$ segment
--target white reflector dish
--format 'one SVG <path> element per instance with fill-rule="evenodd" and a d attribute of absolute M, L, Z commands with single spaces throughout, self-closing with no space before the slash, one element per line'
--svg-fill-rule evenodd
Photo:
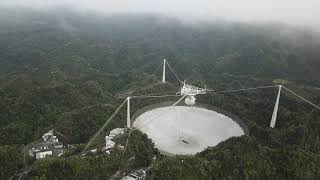
<path fill-rule="evenodd" d="M 167 106 L 149 110 L 139 115 L 133 123 L 133 127 L 137 128 L 148 135 L 152 140 L 161 153 L 168 155 L 184 154 L 183 155 L 189 154 L 191 155 L 203 150 L 209 146 L 215 146 L 220 142 L 234 136 L 240 136 L 245 134 L 244 130 L 238 123 L 227 116 L 216 111 L 198 107 L 180 106 Z"/>

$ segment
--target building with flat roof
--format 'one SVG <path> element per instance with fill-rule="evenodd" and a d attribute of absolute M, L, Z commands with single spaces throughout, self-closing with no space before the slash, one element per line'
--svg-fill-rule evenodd
<path fill-rule="evenodd" d="M 54 129 L 51 129 L 51 130 L 45 133 L 42 137 L 41 142 L 33 144 L 29 150 L 29 154 L 31 157 L 35 157 L 36 159 L 40 159 L 50 155 L 55 156 L 59 156 L 63 154 L 65 152 L 66 148 L 61 141 L 60 143 L 58 139 L 54 134 Z"/>

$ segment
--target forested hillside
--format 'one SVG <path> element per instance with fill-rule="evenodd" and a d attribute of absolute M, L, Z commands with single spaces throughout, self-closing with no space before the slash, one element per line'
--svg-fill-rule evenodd
<path fill-rule="evenodd" d="M 219 90 L 234 88 L 252 87 L 260 85 L 284 84 L 317 104 L 320 104 L 320 35 L 311 30 L 280 24 L 263 24 L 257 25 L 225 22 L 219 21 L 205 24 L 185 23 L 171 18 L 154 15 L 119 16 L 107 16 L 99 14 L 80 13 L 64 9 L 45 12 L 26 10 L 13 11 L 0 9 L 0 166 L 1 174 L 0 179 L 8 178 L 24 166 L 30 163 L 21 156 L 23 146 L 40 138 L 43 133 L 53 128 L 62 133 L 68 143 L 86 143 L 124 99 L 122 94 L 133 94 L 174 93 L 178 90 L 173 75 L 169 75 L 169 84 L 159 86 L 161 59 L 166 58 L 182 78 L 195 85 L 204 86 Z M 236 114 L 249 125 L 250 137 L 232 138 L 193 157 L 161 157 L 149 172 L 149 179 L 195 179 L 226 178 L 271 177 L 280 178 L 291 177 L 312 179 L 319 176 L 320 166 L 319 154 L 320 146 L 320 112 L 286 93 L 281 98 L 280 111 L 276 129 L 269 129 L 268 125 L 275 99 L 276 89 L 271 90 L 209 96 L 198 99 L 200 102 L 220 107 Z M 62 160 L 50 159 L 35 163 L 33 175 L 38 178 L 43 173 L 45 178 L 53 179 L 51 172 L 39 169 L 45 167 L 50 168 L 50 163 L 65 164 L 76 169 L 74 173 L 80 172 L 81 163 L 90 164 L 90 160 Z M 107 130 L 125 125 L 125 113 L 121 113 Z M 133 111 L 155 101 L 138 101 L 133 106 Z M 109 170 L 108 163 L 101 160 L 101 166 Z M 115 169 L 109 172 L 102 176 L 111 176 Z M 115 157 L 112 161 L 122 160 Z M 180 159 L 185 159 L 184 163 L 180 163 Z"/>

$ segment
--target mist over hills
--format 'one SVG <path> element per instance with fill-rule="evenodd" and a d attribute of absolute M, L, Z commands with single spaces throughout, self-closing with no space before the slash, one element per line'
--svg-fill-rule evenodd
<path fill-rule="evenodd" d="M 228 66 L 226 70 L 236 74 L 257 74 L 267 72 L 271 75 L 278 76 L 282 74 L 298 80 L 293 69 L 305 75 L 304 79 L 315 79 L 319 75 L 315 69 L 319 67 L 317 50 L 320 43 L 319 34 L 310 30 L 277 24 L 251 24 L 231 23 L 220 21 L 208 24 L 186 24 L 176 19 L 155 15 L 120 15 L 108 16 L 96 13 L 82 13 L 63 9 L 47 12 L 22 10 L 16 13 L 11 10 L 2 11 L 1 29 L 3 49 L 2 53 L 10 54 L 10 50 L 17 50 L 13 47 L 34 48 L 43 52 L 36 54 L 46 54 L 45 59 L 60 55 L 62 51 L 66 51 L 70 54 L 77 49 L 68 50 L 77 46 L 78 56 L 94 57 L 90 61 L 96 62 L 101 59 L 96 57 L 110 58 L 113 62 L 116 56 L 122 59 L 122 63 L 129 58 L 134 59 L 139 62 L 127 62 L 129 67 L 134 64 L 138 67 L 141 62 L 146 63 L 145 56 L 151 60 L 168 56 L 173 54 L 190 63 L 204 64 L 210 62 L 212 67 L 222 69 L 226 66 L 217 62 L 225 56 L 229 56 L 227 62 L 240 60 L 238 66 L 244 65 L 241 73 L 240 67 L 233 70 Z M 133 53 L 124 54 L 120 51 L 139 51 L 140 57 Z M 265 63 L 282 71 L 266 69 Z M 20 55 L 26 56 L 35 52 L 29 51 Z M 109 70 L 113 69 L 110 64 L 116 65 L 116 61 L 108 64 Z M 21 38 L 25 41 L 14 41 Z M 80 47 L 85 44 L 90 47 Z M 14 58 L 10 58 L 11 64 Z"/>
<path fill-rule="evenodd" d="M 125 14 L 108 16 L 96 13 L 83 13 L 66 9 L 45 11 L 22 9 L 4 9 L 0 11 L 0 147 L 0 156 L 9 161 L 6 155 L 10 151 L 20 153 L 21 147 L 39 138 L 48 130 L 54 128 L 65 135 L 65 140 L 69 143 L 85 143 L 113 112 L 122 101 L 121 95 L 129 90 L 132 94 L 177 92 L 174 76 L 168 76 L 170 83 L 159 87 L 160 73 L 159 66 L 165 57 L 179 74 L 190 83 L 201 86 L 206 85 L 214 89 L 221 89 L 249 87 L 282 83 L 294 88 L 317 104 L 320 104 L 320 35 L 312 30 L 288 25 L 267 23 L 255 24 L 218 21 L 207 23 L 187 23 L 173 18 L 152 14 L 130 15 Z M 229 110 L 245 120 L 249 127 L 251 136 L 231 139 L 214 148 L 210 148 L 194 157 L 188 157 L 186 162 L 195 164 L 195 170 L 209 165 L 214 169 L 197 170 L 195 174 L 189 173 L 191 167 L 185 164 L 167 174 L 161 173 L 165 166 L 177 164 L 182 157 L 161 159 L 152 171 L 150 177 L 182 179 L 187 178 L 184 173 L 192 177 L 204 177 L 210 173 L 221 172 L 215 178 L 240 176 L 244 178 L 250 169 L 254 169 L 251 177 L 257 177 L 266 166 L 268 170 L 262 177 L 304 177 L 308 172 L 309 178 L 316 177 L 319 169 L 319 153 L 320 148 L 319 135 L 319 112 L 310 113 L 313 109 L 292 97 L 284 95 L 277 129 L 267 129 L 275 97 L 275 91 L 270 90 L 265 92 L 244 93 L 239 95 L 224 95 L 201 99 L 203 102 Z M 49 176 L 50 172 L 41 172 L 39 167 L 50 168 L 56 159 L 40 162 L 35 165 L 35 177 L 42 173 Z M 7 178 L 23 166 L 19 163 L 7 167 L 3 163 L 0 170 L 9 169 L 8 174 L 1 174 L 2 178 Z M 123 112 L 106 131 L 116 127 L 125 125 L 125 113 Z M 241 160 L 239 167 L 233 167 L 238 173 L 227 167 L 227 163 L 233 163 L 245 152 L 247 157 Z M 57 160 L 76 168 L 79 164 L 88 162 L 77 161 Z M 153 101 L 139 102 L 133 107 L 134 111 Z M 116 169 L 111 170 L 104 163 L 100 164 L 110 171 L 108 178 Z M 279 162 L 271 157 L 283 157 L 284 161 Z M 262 166 L 252 167 L 251 162 L 258 162 Z M 235 158 L 225 162 L 223 157 L 231 156 Z M 218 163 L 222 164 L 223 170 L 219 171 Z M 314 168 L 310 168 L 304 163 L 311 163 Z M 303 164 L 301 170 L 297 170 L 299 163 Z M 253 147 L 249 152 L 245 146 Z M 286 166 L 282 168 L 283 162 L 288 162 Z M 281 170 L 273 170 L 273 165 Z M 151 152 L 149 143 L 147 153 Z"/>

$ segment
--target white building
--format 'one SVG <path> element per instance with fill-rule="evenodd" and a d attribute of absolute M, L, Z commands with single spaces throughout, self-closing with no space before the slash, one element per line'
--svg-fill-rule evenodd
<path fill-rule="evenodd" d="M 114 138 L 122 134 L 124 134 L 125 130 L 124 128 L 118 128 L 111 130 L 108 137 L 107 135 L 105 138 L 106 147 L 104 148 L 109 149 L 110 149 L 114 147 L 116 143 L 113 141 L 113 137 Z"/>
<path fill-rule="evenodd" d="M 29 154 L 31 157 L 35 157 L 36 159 L 40 159 L 45 157 L 49 155 L 57 156 L 61 156 L 64 152 L 65 148 L 62 142 L 59 142 L 58 138 L 54 134 L 54 129 L 52 129 L 44 134 L 43 133 L 42 140 L 44 141 L 37 143 L 33 144 L 29 150 Z"/>
<path fill-rule="evenodd" d="M 40 151 L 36 152 L 36 159 L 40 159 L 45 157 L 48 156 L 52 155 L 52 151 L 50 150 L 48 151 Z"/>
<path fill-rule="evenodd" d="M 43 141 L 47 141 L 49 139 L 53 137 L 53 133 L 54 129 L 51 129 L 51 130 L 44 134 L 43 135 L 42 137 Z"/>
<path fill-rule="evenodd" d="M 91 153 L 95 153 L 99 150 L 95 149 L 90 150 Z"/>
<path fill-rule="evenodd" d="M 115 142 L 110 139 L 109 136 L 106 136 L 106 140 L 105 138 L 106 142 L 106 149 L 110 149 L 114 147 L 115 146 Z"/>
<path fill-rule="evenodd" d="M 145 178 L 146 174 L 146 171 L 149 169 L 147 168 L 140 168 L 142 169 L 138 169 L 132 172 L 126 176 L 121 178 L 121 180 L 139 180 Z"/>
<path fill-rule="evenodd" d="M 53 146 L 54 146 L 55 149 L 59 149 L 63 148 L 63 144 L 61 143 L 55 142 Z"/>
<path fill-rule="evenodd" d="M 123 128 L 117 128 L 112 130 L 111 130 L 109 134 L 109 137 L 113 138 L 124 133 L 125 131 L 125 129 Z"/>
<path fill-rule="evenodd" d="M 51 136 L 53 137 L 49 140 L 53 143 L 58 143 L 59 141 L 57 137 L 58 136 Z"/>

